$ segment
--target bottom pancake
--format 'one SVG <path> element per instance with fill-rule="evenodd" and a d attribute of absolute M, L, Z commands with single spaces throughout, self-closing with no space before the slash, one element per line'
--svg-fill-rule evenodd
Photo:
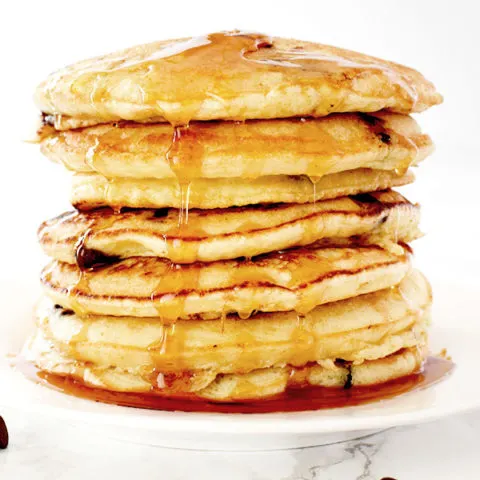
<path fill-rule="evenodd" d="M 329 364 L 310 363 L 302 367 L 283 366 L 254 370 L 244 374 L 216 374 L 212 372 L 199 373 L 200 381 L 196 381 L 197 372 L 187 372 L 174 376 L 157 373 L 152 377 L 152 382 L 148 382 L 125 370 L 98 367 L 85 362 L 72 362 L 57 352 L 52 352 L 43 356 L 36 364 L 43 371 L 76 380 L 90 387 L 119 392 L 134 392 L 173 398 L 206 399 L 210 401 L 233 402 L 264 399 L 283 393 L 289 388 L 319 386 L 335 388 L 342 387 L 377 385 L 418 372 L 427 356 L 427 348 L 423 346 L 403 349 L 388 356 L 375 360 L 369 360 L 358 364 L 345 362 L 340 359 Z M 43 340 L 38 336 L 34 338 L 31 346 L 35 349 Z M 193 385 L 197 388 L 181 388 L 181 384 Z"/>

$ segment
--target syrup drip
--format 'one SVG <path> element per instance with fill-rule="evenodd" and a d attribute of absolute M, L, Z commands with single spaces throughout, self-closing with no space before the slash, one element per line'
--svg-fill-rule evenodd
<path fill-rule="evenodd" d="M 179 230 L 184 225 L 188 224 L 190 192 L 194 179 L 202 176 L 202 162 L 204 155 L 201 142 L 197 140 L 193 130 L 188 125 L 182 127 L 174 126 L 173 131 L 171 144 L 165 156 L 166 160 L 177 179 L 179 185 L 180 197 L 180 205 L 178 221 Z"/>
<path fill-rule="evenodd" d="M 225 325 L 227 314 L 224 309 L 223 311 L 222 309 L 221 316 L 221 333 L 224 334 L 225 332 Z"/>
<path fill-rule="evenodd" d="M 151 301 L 159 316 L 165 322 L 171 322 L 188 315 L 187 310 L 187 298 L 186 291 L 199 291 L 201 270 L 200 265 L 193 265 L 185 266 L 169 262 L 167 271 L 163 275 L 159 275 L 159 279 L 150 296 Z M 182 270 L 188 270 L 185 274 Z"/>
<path fill-rule="evenodd" d="M 163 325 L 163 334 L 159 341 L 152 343 L 148 348 L 152 363 L 154 367 L 152 375 L 158 377 L 160 374 L 165 382 L 165 375 L 166 363 L 171 367 L 173 366 L 176 371 L 181 371 L 186 370 L 182 361 L 182 355 L 185 351 L 186 339 L 184 329 L 178 328 L 176 322 Z M 149 382 L 154 386 L 158 382 Z M 167 370 L 172 370 L 172 368 L 167 368 Z"/>
<path fill-rule="evenodd" d="M 290 387 L 283 393 L 267 399 L 232 403 L 216 403 L 201 399 L 192 394 L 184 394 L 175 399 L 153 394 L 123 393 L 91 388 L 78 381 L 40 371 L 30 364 L 17 363 L 16 368 L 22 371 L 29 379 L 65 394 L 94 401 L 123 406 L 154 410 L 194 412 L 233 413 L 271 413 L 308 411 L 356 406 L 393 398 L 408 393 L 425 389 L 447 378 L 454 370 L 454 363 L 443 358 L 429 357 L 420 372 L 381 384 L 370 386 L 354 386 L 350 388 L 306 387 Z M 302 384 L 302 369 L 292 369 L 291 380 L 295 385 Z M 169 381 L 166 375 L 164 381 Z"/>
<path fill-rule="evenodd" d="M 317 183 L 320 181 L 321 177 L 319 176 L 309 176 L 310 181 L 312 182 L 313 190 L 313 201 L 314 205 L 316 203 L 317 195 Z"/>
<path fill-rule="evenodd" d="M 309 325 L 309 318 L 301 313 L 297 313 L 296 324 L 291 337 L 291 341 L 296 344 L 303 346 L 299 350 L 299 354 L 295 359 L 296 364 L 306 364 L 313 358 L 315 358 L 315 349 L 317 345 L 317 341 L 311 325 Z M 290 376 L 291 378 L 298 369 L 292 369 Z M 295 381 L 294 384 L 305 384 L 306 382 Z"/>

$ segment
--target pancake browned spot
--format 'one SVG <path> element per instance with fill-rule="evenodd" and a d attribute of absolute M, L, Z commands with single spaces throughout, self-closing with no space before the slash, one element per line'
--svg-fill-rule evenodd
<path fill-rule="evenodd" d="M 238 312 L 242 315 L 248 315 L 253 311 L 281 311 L 296 310 L 303 314 L 318 305 L 397 285 L 410 269 L 409 255 L 402 248 L 396 253 L 374 246 L 343 246 L 327 248 L 315 245 L 263 255 L 246 262 L 240 259 L 184 265 L 174 264 L 167 260 L 153 257 L 131 257 L 96 270 L 82 271 L 74 265 L 54 261 L 43 270 L 42 280 L 46 293 L 54 302 L 77 311 L 118 316 L 129 315 L 144 317 L 160 316 L 165 322 L 198 314 L 208 318 L 215 318 L 231 312 Z"/>
<path fill-rule="evenodd" d="M 110 209 L 103 209 L 65 214 L 43 223 L 39 230 L 39 240 L 46 253 L 57 260 L 77 264 L 83 269 L 111 263 L 132 256 L 148 256 L 168 258 L 176 263 L 206 262 L 241 257 L 251 257 L 265 253 L 313 243 L 318 240 L 335 241 L 354 236 L 360 244 L 378 244 L 387 246 L 401 242 L 407 243 L 418 237 L 419 207 L 413 205 L 397 192 L 383 191 L 303 204 L 272 204 L 209 210 L 190 209 L 188 224 L 178 227 L 179 212 L 174 209 L 151 210 L 137 209 L 115 213 Z"/>

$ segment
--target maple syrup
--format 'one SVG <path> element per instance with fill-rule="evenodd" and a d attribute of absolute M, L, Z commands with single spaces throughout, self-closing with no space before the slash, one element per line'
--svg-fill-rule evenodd
<path fill-rule="evenodd" d="M 19 362 L 16 367 L 30 379 L 45 386 L 69 395 L 98 402 L 152 410 L 194 412 L 231 413 L 262 413 L 295 412 L 350 407 L 390 399 L 406 393 L 425 389 L 446 378 L 453 372 L 455 365 L 451 360 L 430 356 L 420 372 L 403 377 L 381 384 L 370 386 L 353 386 L 349 388 L 305 387 L 290 387 L 282 394 L 266 399 L 233 403 L 212 402 L 199 398 L 192 394 L 185 394 L 178 398 L 169 398 L 151 394 L 129 393 L 115 392 L 89 387 L 76 380 L 51 374 L 38 370 L 31 364 Z M 301 374 L 301 368 L 291 374 L 296 384 Z"/>

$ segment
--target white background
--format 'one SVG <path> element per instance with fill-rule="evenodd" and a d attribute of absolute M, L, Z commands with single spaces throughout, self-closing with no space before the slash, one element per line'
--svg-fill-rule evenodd
<path fill-rule="evenodd" d="M 16 303 L 16 308 L 0 315 L 0 326 L 13 325 L 28 315 L 38 293 L 38 272 L 44 262 L 36 242 L 36 228 L 40 222 L 67 209 L 69 178 L 64 171 L 41 156 L 37 146 L 22 142 L 32 136 L 37 113 L 31 99 L 35 86 L 52 71 L 69 63 L 139 43 L 237 28 L 337 45 L 402 63 L 416 68 L 433 81 L 445 98 L 445 103 L 417 117 L 424 130 L 431 135 L 438 150 L 419 167 L 416 184 L 404 190 L 409 198 L 422 204 L 427 237 L 415 243 L 416 261 L 428 274 L 433 284 L 468 284 L 468 295 L 480 295 L 479 202 L 480 159 L 476 148 L 479 135 L 480 31 L 477 1 L 365 0 L 316 0 L 171 1 L 117 0 L 37 1 L 13 0 L 0 3 L 0 89 L 1 97 L 0 133 L 2 161 L 0 179 L 0 305 Z M 451 438 L 462 452 L 461 464 L 477 471 L 472 477 L 456 472 L 463 478 L 477 478 L 480 463 L 473 450 L 468 450 L 475 437 L 475 430 L 467 430 L 469 421 L 452 426 L 440 426 L 430 434 L 416 437 L 416 443 L 406 434 L 389 456 L 378 456 L 386 467 L 397 465 L 393 471 L 382 469 L 381 474 L 391 474 L 408 464 L 411 472 L 400 479 L 428 478 L 437 458 L 430 458 L 420 466 L 420 459 L 410 457 L 426 443 L 432 445 L 441 438 Z M 31 472 L 23 477 L 17 469 L 36 459 L 35 455 L 20 448 L 6 457 L 8 478 L 33 478 Z M 65 463 L 77 461 L 79 440 L 71 440 L 71 446 L 64 447 Z M 449 306 L 451 324 L 462 326 L 463 312 L 461 304 Z M 43 451 L 45 464 L 57 447 L 54 433 Z M 435 478 L 455 478 L 455 461 L 448 469 L 436 471 Z M 32 441 L 32 449 L 37 450 L 39 440 L 25 427 L 21 438 Z M 75 478 L 50 464 L 51 478 Z M 452 450 L 447 446 L 433 450 L 445 459 Z M 98 454 L 97 465 L 103 465 L 106 473 L 112 466 Z M 94 457 L 84 449 L 82 454 L 85 464 Z M 469 317 L 475 321 L 479 314 L 471 312 Z M 0 451 L 0 476 L 2 480 L 2 460 Z M 332 476 L 349 480 L 356 477 Z M 163 454 L 163 461 L 168 462 L 169 455 Z M 397 456 L 400 449 L 407 457 Z M 463 438 L 466 447 L 460 447 Z M 55 476 L 57 471 L 65 476 Z"/>

